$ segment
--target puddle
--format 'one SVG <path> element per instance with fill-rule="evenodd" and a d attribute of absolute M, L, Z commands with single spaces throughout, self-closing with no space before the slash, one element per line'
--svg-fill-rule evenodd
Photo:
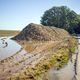
<path fill-rule="evenodd" d="M 20 53 L 18 53 L 22 55 L 18 55 L 16 58 L 15 55 L 13 59 L 15 59 L 13 61 L 17 62 L 15 61 L 17 57 L 17 61 L 18 61 L 22 60 L 20 59 L 23 58 L 24 55 L 25 62 L 25 66 L 29 63 L 31 63 L 29 62 L 35 60 L 36 57 L 38 57 L 38 55 L 34 57 L 33 56 L 32 54 L 26 54 L 26 51 L 24 50 L 22 50 L 22 53 L 21 51 L 22 47 L 16 42 L 15 41 L 10 39 L 10 37 L 1 37 L 0 40 L 0 60 L 6 59 L 6 58 L 11 56 L 18 52 L 20 52 Z M 77 57 L 78 60 L 76 61 L 78 61 L 76 65 L 77 65 L 76 69 L 77 67 L 77 76 L 75 73 L 75 68 L 73 60 L 72 61 L 70 59 L 69 62 L 66 64 L 68 65 L 65 65 L 62 69 L 58 70 L 54 70 L 54 68 L 52 68 L 48 71 L 44 77 L 46 76 L 47 79 L 43 79 L 46 80 L 80 80 L 80 57 L 79 59 L 80 55 L 80 45 L 78 46 L 79 50 L 78 59 Z M 17 69 L 19 69 L 19 67 L 22 68 L 23 67 L 23 64 L 21 64 L 22 66 L 18 66 Z M 30 58 L 29 60 L 28 62 L 28 58 Z M 79 42 L 80 44 L 80 39 Z M 12 67 L 11 70 L 12 72 Z M 73 57 L 71 58 L 73 59 Z M 27 57 L 27 61 L 26 59 Z M 19 57 L 21 58 L 18 58 Z"/>
<path fill-rule="evenodd" d="M 9 38 L 11 37 L 6 38 L 8 37 L 1 37 L 0 40 L 0 60 L 2 60 L 13 55 L 15 53 L 21 49 L 21 46 L 17 43 L 14 41 Z"/>
<path fill-rule="evenodd" d="M 45 80 L 80 80 L 80 34 L 78 37 L 78 49 L 77 54 L 73 55 L 72 58 L 71 57 L 67 65 L 64 65 L 66 66 L 61 69 L 59 70 L 54 70 L 54 68 L 52 68 L 45 74 L 46 76 Z M 76 65 L 75 63 L 76 61 Z M 71 61 L 71 59 L 72 59 L 72 60 Z M 45 77 L 45 76 L 44 75 L 44 77 Z"/>
<path fill-rule="evenodd" d="M 74 66 L 72 62 L 70 60 L 67 65 L 63 68 L 59 70 L 54 70 L 54 68 L 51 68 L 47 73 L 48 76 L 47 76 L 49 80 L 72 80 L 73 79 L 75 74 L 74 71 Z"/>

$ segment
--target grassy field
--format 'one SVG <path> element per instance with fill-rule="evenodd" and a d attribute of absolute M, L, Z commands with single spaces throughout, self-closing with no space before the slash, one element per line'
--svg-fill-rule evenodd
<path fill-rule="evenodd" d="M 19 32 L 19 30 L 0 30 L 0 37 L 8 36 L 12 36 L 18 34 Z"/>

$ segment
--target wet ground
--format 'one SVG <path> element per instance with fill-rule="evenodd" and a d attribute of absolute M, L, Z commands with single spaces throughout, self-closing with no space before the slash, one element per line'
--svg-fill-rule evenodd
<path fill-rule="evenodd" d="M 10 39 L 11 38 L 1 37 L 0 40 L 0 61 L 1 59 L 0 66 L 0 80 L 6 80 L 6 76 L 8 76 L 17 73 L 15 72 L 19 72 L 19 70 L 21 70 L 25 68 L 26 68 L 26 64 L 28 68 L 28 66 L 34 64 L 39 61 L 41 56 L 42 58 L 42 56 L 43 55 L 39 54 L 34 53 L 36 54 L 32 54 L 26 53 L 28 52 L 24 50 L 23 47 L 16 42 Z M 72 56 L 72 60 L 71 58 L 68 63 L 63 68 L 59 70 L 54 70 L 54 68 L 51 68 L 46 74 L 46 78 L 49 80 L 80 80 L 80 39 L 78 39 L 79 44 L 78 45 L 78 54 Z M 76 65 L 75 63 L 76 61 Z"/>
<path fill-rule="evenodd" d="M 77 73 L 76 76 L 77 80 L 80 80 L 80 36 L 79 34 L 78 45 L 78 52 L 77 61 L 77 65 L 76 67 L 77 71 L 76 69 Z"/>
<path fill-rule="evenodd" d="M 52 80 L 77 80 L 75 78 L 75 74 L 74 65 L 70 60 L 67 65 L 65 65 L 62 69 L 58 70 L 54 70 L 54 68 L 50 69 L 47 74 L 47 76 L 48 74 L 47 79 Z"/>
<path fill-rule="evenodd" d="M 0 38 L 0 61 L 1 59 L 0 64 L 0 80 L 6 80 L 7 76 L 8 78 L 9 76 L 14 74 L 20 71 L 21 70 L 22 70 L 32 65 L 35 66 L 33 65 L 38 63 L 37 62 L 43 57 L 44 53 L 43 55 L 41 54 L 34 53 L 34 54 L 27 53 L 27 51 L 22 48 L 24 47 L 21 47 L 18 43 L 14 41 L 9 38 Z"/>
<path fill-rule="evenodd" d="M 51 80 L 80 80 L 80 35 L 78 35 L 78 47 L 75 55 L 72 56 L 67 65 L 65 65 L 62 69 L 58 70 L 54 70 L 54 68 L 51 68 L 46 74 L 47 78 L 46 76 L 46 79 Z"/>
<path fill-rule="evenodd" d="M 0 40 L 0 60 L 2 60 L 13 55 L 15 53 L 21 49 L 21 46 L 19 44 L 14 41 L 10 39 L 5 37 L 1 37 Z"/>

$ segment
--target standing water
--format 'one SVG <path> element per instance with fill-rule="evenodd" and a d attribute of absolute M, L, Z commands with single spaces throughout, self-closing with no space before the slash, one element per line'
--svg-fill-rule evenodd
<path fill-rule="evenodd" d="M 2 60 L 13 55 L 15 53 L 20 50 L 21 46 L 14 41 L 9 38 L 3 37 L 1 37 L 0 40 L 0 60 Z"/>
<path fill-rule="evenodd" d="M 69 60 L 68 64 L 63 67 L 62 69 L 58 70 L 54 70 L 54 68 L 51 68 L 46 74 L 47 77 L 45 77 L 49 80 L 80 80 L 80 35 L 78 35 L 78 51 L 76 55 L 73 55 L 72 60 L 73 61 Z M 75 59 L 75 63 L 74 61 Z"/>
<path fill-rule="evenodd" d="M 54 70 L 54 68 L 50 69 L 47 74 L 48 76 L 47 75 L 48 80 L 76 80 L 74 75 L 75 75 L 74 69 L 74 65 L 70 60 L 67 65 L 64 65 L 66 66 L 59 70 Z"/>
<path fill-rule="evenodd" d="M 75 55 L 77 55 L 76 62 L 77 60 L 76 68 L 75 68 L 74 64 L 73 60 L 71 61 L 70 59 L 69 62 L 68 61 L 67 65 L 65 65 L 62 69 L 58 70 L 54 70 L 54 68 L 51 68 L 46 74 L 47 77 L 45 77 L 49 80 L 80 80 L 80 57 L 79 59 L 80 55 L 80 40 L 78 36 L 78 43 L 79 41 L 78 48 L 78 54 Z M 2 60 L 6 58 L 11 56 L 17 52 L 21 49 L 21 46 L 14 41 L 9 39 L 10 38 L 0 38 L 0 60 Z M 76 75 L 75 73 L 75 69 L 76 69 Z M 17 69 L 19 69 L 18 67 Z"/>
<path fill-rule="evenodd" d="M 78 51 L 77 64 L 77 75 L 76 76 L 77 80 L 80 80 L 80 35 L 78 35 Z"/>

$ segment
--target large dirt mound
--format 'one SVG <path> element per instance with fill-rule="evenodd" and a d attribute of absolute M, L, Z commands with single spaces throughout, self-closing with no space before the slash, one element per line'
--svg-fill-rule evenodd
<path fill-rule="evenodd" d="M 19 33 L 19 34 L 12 38 L 12 39 L 17 40 L 36 40 L 41 41 L 41 40 L 45 41 L 54 40 L 52 41 L 63 39 L 69 37 L 69 36 L 68 32 L 63 29 L 58 28 L 51 26 L 53 27 L 49 26 L 45 26 L 32 23 L 28 25 Z"/>

